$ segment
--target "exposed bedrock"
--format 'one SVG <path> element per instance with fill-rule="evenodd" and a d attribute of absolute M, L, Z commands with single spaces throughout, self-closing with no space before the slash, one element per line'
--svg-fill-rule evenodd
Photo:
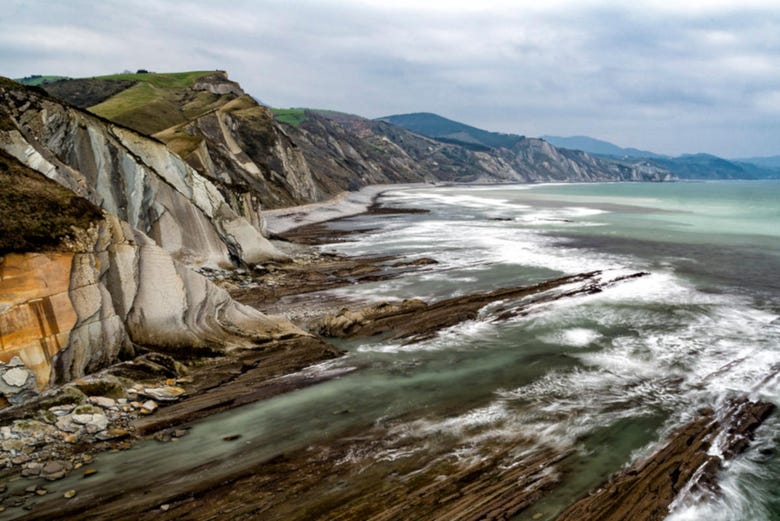
<path fill-rule="evenodd" d="M 197 349 L 207 349 L 211 352 L 253 347 L 276 339 L 308 335 L 288 322 L 270 319 L 254 309 L 235 302 L 225 291 L 178 261 L 148 237 L 113 215 L 79 232 L 66 243 L 69 251 L 7 254 L 0 259 L 0 361 L 10 362 L 17 356 L 34 375 L 39 390 L 51 383 L 62 383 L 95 371 L 134 354 L 137 346 L 175 353 L 197 353 Z"/>
<path fill-rule="evenodd" d="M 489 304 L 499 302 L 490 312 L 489 320 L 503 320 L 527 313 L 532 306 L 563 298 L 600 292 L 605 287 L 622 281 L 647 275 L 643 272 L 604 278 L 600 270 L 548 280 L 534 285 L 504 288 L 488 292 L 465 295 L 428 304 L 418 299 L 379 303 L 356 310 L 342 309 L 338 314 L 322 318 L 313 328 L 321 335 L 329 337 L 352 337 L 382 335 L 395 339 L 406 339 L 409 343 L 421 341 L 432 337 L 440 330 L 478 317 L 480 310 Z"/>
<path fill-rule="evenodd" d="M 659 521 L 668 517 L 670 506 L 682 491 L 698 489 L 711 493 L 717 491 L 717 476 L 725 460 L 731 459 L 745 450 L 752 439 L 755 431 L 774 410 L 775 406 L 769 403 L 738 399 L 727 404 L 717 411 L 707 410 L 699 417 L 677 430 L 666 444 L 652 455 L 613 477 L 611 481 L 573 505 L 558 517 L 558 521 L 578 521 L 586 519 L 616 521 L 629 519 L 639 521 Z"/>
<path fill-rule="evenodd" d="M 250 265 L 284 257 L 261 235 L 262 223 L 257 217 L 251 224 L 242 214 L 243 193 L 228 201 L 214 185 L 161 143 L 137 133 L 9 82 L 0 85 L 0 115 L 5 123 L 0 130 L 0 147 L 27 166 L 43 174 L 145 233 L 181 261 L 194 264 L 228 267 L 234 260 Z"/>

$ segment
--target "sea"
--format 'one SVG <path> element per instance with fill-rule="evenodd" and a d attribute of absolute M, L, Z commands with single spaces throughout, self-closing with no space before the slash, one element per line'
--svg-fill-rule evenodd
<path fill-rule="evenodd" d="M 143 480 L 164 468 L 182 479 L 198 479 L 199 464 L 224 461 L 226 474 L 242 463 L 249 466 L 370 425 L 392 424 L 394 437 L 409 437 L 411 447 L 444 432 L 459 439 L 451 449 L 466 461 L 471 447 L 476 455 L 485 434 L 507 440 L 572 452 L 567 471 L 545 498 L 515 519 L 550 519 L 614 473 L 652 453 L 678 427 L 697 417 L 703 408 L 717 408 L 738 396 L 780 403 L 780 181 L 719 181 L 707 182 L 450 186 L 387 190 L 378 201 L 385 206 L 425 209 L 430 213 L 361 215 L 331 223 L 332 227 L 362 230 L 342 242 L 321 246 L 323 251 L 365 256 L 393 255 L 410 260 L 426 257 L 439 261 L 402 277 L 330 290 L 325 296 L 370 302 L 416 297 L 431 301 L 504 287 L 531 284 L 563 275 L 602 270 L 606 278 L 643 271 L 650 275 L 608 286 L 601 292 L 537 304 L 525 315 L 498 322 L 488 306 L 476 318 L 447 329 L 429 340 L 409 345 L 377 338 L 340 342 L 346 356 L 307 370 L 332 375 L 331 380 L 199 421 L 179 443 L 145 442 L 128 451 L 98 457 L 91 494 Z M 691 486 L 675 500 L 669 520 L 767 521 L 780 520 L 780 414 L 775 413 L 757 432 L 755 439 L 745 453 L 723 464 L 717 495 Z M 220 443 L 222 436 L 242 433 L 240 458 L 235 443 Z M 376 454 L 377 461 L 400 455 Z M 59 487 L 76 486 L 67 479 Z"/>
<path fill-rule="evenodd" d="M 382 414 L 397 414 L 403 407 L 432 408 L 449 406 L 452 399 L 476 403 L 457 417 L 437 417 L 415 423 L 420 430 L 491 423 L 510 436 L 543 433 L 544 442 L 579 451 L 581 464 L 535 511 L 553 515 L 613 472 L 647 455 L 674 429 L 696 416 L 703 407 L 718 407 L 737 395 L 780 403 L 780 181 L 716 181 L 710 182 L 513 185 L 428 188 L 386 192 L 379 201 L 386 206 L 429 209 L 429 214 L 362 216 L 337 223 L 340 227 L 368 229 L 347 243 L 327 247 L 348 255 L 397 255 L 409 258 L 432 257 L 441 263 L 430 271 L 393 280 L 337 290 L 346 295 L 362 295 L 367 301 L 418 296 L 431 300 L 507 286 L 529 284 L 560 275 L 599 270 L 615 274 L 644 271 L 651 275 L 607 288 L 604 292 L 547 304 L 524 317 L 496 324 L 489 315 L 451 328 L 434 339 L 412 346 L 384 342 L 351 344 L 353 361 L 365 356 L 383 367 L 414 366 L 401 380 L 385 372 L 370 384 L 385 387 L 386 407 Z M 717 496 L 693 488 L 677 499 L 670 520 L 752 521 L 780 519 L 780 420 L 777 413 L 761 428 L 747 453 L 724 464 Z"/>

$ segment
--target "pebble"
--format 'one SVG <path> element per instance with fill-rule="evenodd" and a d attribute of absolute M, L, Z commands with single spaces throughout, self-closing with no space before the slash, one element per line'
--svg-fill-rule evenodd
<path fill-rule="evenodd" d="M 20 439 L 8 439 L 2 442 L 2 446 L 3 450 L 8 451 L 20 451 L 24 447 L 25 443 Z"/>
<path fill-rule="evenodd" d="M 62 478 L 66 475 L 67 469 L 67 464 L 62 461 L 49 461 L 41 468 L 41 473 L 44 478 L 49 481 L 54 481 Z"/>
<path fill-rule="evenodd" d="M 109 409 L 110 408 L 115 407 L 117 402 L 114 399 L 102 396 L 94 396 L 89 398 L 90 402 L 101 407 L 105 409 Z"/>
<path fill-rule="evenodd" d="M 183 388 L 175 386 L 163 386 L 165 387 L 151 388 L 147 388 L 141 393 L 158 401 L 175 401 L 186 392 Z"/>
<path fill-rule="evenodd" d="M 72 489 L 70 489 L 63 494 L 63 497 L 67 499 L 70 499 L 76 496 L 76 490 Z"/>
<path fill-rule="evenodd" d="M 96 438 L 100 440 L 106 440 L 118 438 L 126 436 L 130 433 L 128 430 L 120 428 L 111 428 L 107 430 L 96 435 Z"/>
<path fill-rule="evenodd" d="M 35 493 L 40 496 L 46 495 L 49 492 L 45 489 L 41 488 L 36 490 Z"/>
<path fill-rule="evenodd" d="M 160 506 L 160 510 L 164 511 L 168 511 L 170 509 L 170 505 L 168 504 L 163 504 Z"/>
<path fill-rule="evenodd" d="M 11 460 L 14 465 L 21 465 L 30 461 L 30 457 L 29 456 L 25 454 L 21 454 Z"/>
<path fill-rule="evenodd" d="M 156 402 L 152 400 L 148 400 L 143 403 L 140 410 L 141 414 L 148 415 L 153 414 L 157 410 L 158 406 Z"/>
<path fill-rule="evenodd" d="M 233 441 L 238 439 L 242 436 L 239 434 L 231 434 L 233 435 L 228 435 L 223 437 L 223 440 L 226 441 Z"/>
<path fill-rule="evenodd" d="M 532 519 L 535 520 L 541 519 L 543 516 L 543 514 L 538 512 L 534 514 L 533 513 Z"/>
<path fill-rule="evenodd" d="M 97 470 L 93 468 L 89 468 L 84 471 L 83 476 L 85 478 L 93 475 L 97 473 Z"/>

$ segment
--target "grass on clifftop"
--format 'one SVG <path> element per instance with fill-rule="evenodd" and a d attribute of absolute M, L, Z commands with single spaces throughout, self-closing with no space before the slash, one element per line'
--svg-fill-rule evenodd
<path fill-rule="evenodd" d="M 188 71 L 190 72 L 168 73 L 126 73 L 94 77 L 95 80 L 127 80 L 147 83 L 158 88 L 186 88 L 192 86 L 198 78 L 214 73 L 216 71 Z"/>
<path fill-rule="evenodd" d="M 272 109 L 275 119 L 279 122 L 291 125 L 292 126 L 297 127 L 302 123 L 308 119 L 308 117 L 305 113 L 305 109 L 282 109 L 274 108 Z"/>
<path fill-rule="evenodd" d="M 146 134 L 151 135 L 186 121 L 221 105 L 222 97 L 206 91 L 196 92 L 186 92 L 197 79 L 215 71 L 195 71 L 182 73 L 165 73 L 119 74 L 94 78 L 94 80 L 122 80 L 137 81 L 135 85 L 90 108 L 91 112 Z"/>
<path fill-rule="evenodd" d="M 31 86 L 40 86 L 46 83 L 57 81 L 63 79 L 67 79 L 67 76 L 47 75 L 33 75 L 22 78 L 18 78 L 14 80 L 24 85 Z"/>
<path fill-rule="evenodd" d="M 28 168 L 0 149 L 0 253 L 54 250 L 61 244 L 62 240 L 73 233 L 72 227 L 85 229 L 93 222 L 103 218 L 101 211 L 91 203 L 39 173 Z"/>

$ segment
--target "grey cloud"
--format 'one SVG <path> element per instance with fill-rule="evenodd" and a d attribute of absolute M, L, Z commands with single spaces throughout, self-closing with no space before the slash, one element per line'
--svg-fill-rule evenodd
<path fill-rule="evenodd" d="M 444 9 L 351 1 L 236 1 L 223 6 L 211 1 L 87 1 L 12 1 L 0 16 L 0 73 L 12 76 L 44 73 L 89 76 L 142 67 L 157 71 L 224 68 L 252 94 L 273 105 L 323 107 L 375 117 L 392 113 L 427 110 L 489 129 L 528 134 L 586 134 L 614 140 L 621 144 L 672 153 L 704 151 L 726 155 L 780 154 L 775 106 L 780 100 L 777 71 L 780 67 L 780 8 L 761 7 L 691 10 L 653 7 L 654 3 L 633 7 L 611 2 L 561 3 L 525 8 L 511 2 L 461 9 L 456 2 Z"/>

